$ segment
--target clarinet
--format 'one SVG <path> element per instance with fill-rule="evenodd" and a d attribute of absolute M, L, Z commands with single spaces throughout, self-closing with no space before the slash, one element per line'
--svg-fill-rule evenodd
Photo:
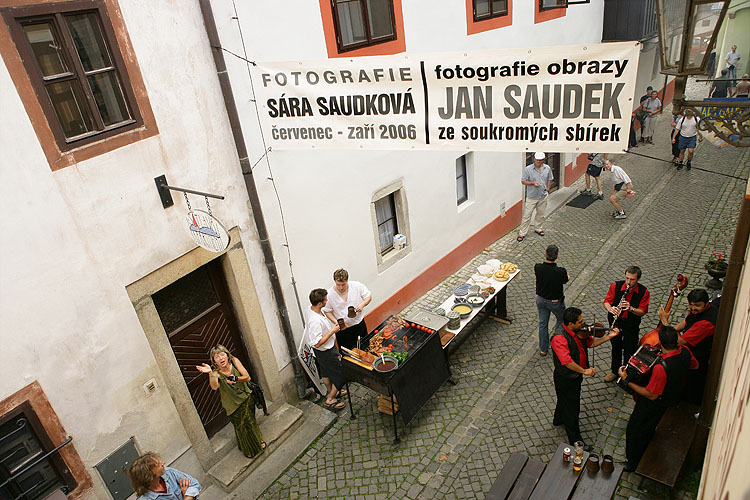
<path fill-rule="evenodd" d="M 618 307 L 618 311 L 616 315 L 615 313 L 612 320 L 610 324 L 610 329 L 613 328 L 620 316 L 623 311 L 622 306 L 623 308 L 623 303 L 626 302 L 626 298 L 629 292 L 630 292 L 631 286 L 627 286 L 625 293 L 622 296 L 620 302 L 617 307 Z"/>

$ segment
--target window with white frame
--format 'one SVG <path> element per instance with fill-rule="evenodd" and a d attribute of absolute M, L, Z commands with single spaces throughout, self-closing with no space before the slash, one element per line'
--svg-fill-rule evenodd
<path fill-rule="evenodd" d="M 410 228 L 406 195 L 402 180 L 398 180 L 376 191 L 372 196 L 370 206 L 371 218 L 374 238 L 375 256 L 379 273 L 383 271 L 410 254 L 412 246 L 410 238 Z M 394 249 L 394 237 L 397 233 L 405 236 L 405 246 L 401 246 L 398 250 Z"/>
<path fill-rule="evenodd" d="M 393 248 L 393 238 L 398 232 L 398 221 L 396 212 L 395 193 L 391 193 L 375 202 L 375 209 L 379 239 L 379 250 L 381 255 L 385 254 Z"/>

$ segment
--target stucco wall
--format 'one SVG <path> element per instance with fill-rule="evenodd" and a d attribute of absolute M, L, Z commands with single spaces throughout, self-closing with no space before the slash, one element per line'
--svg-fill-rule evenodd
<path fill-rule="evenodd" d="M 86 465 L 91 467 L 133 435 L 142 448 L 160 452 L 170 462 L 190 445 L 125 287 L 196 247 L 182 223 L 186 209 L 183 196 L 175 196 L 175 207 L 162 209 L 153 178 L 165 173 L 170 184 L 225 195 L 225 201 L 211 201 L 212 213 L 228 227 L 238 226 L 269 324 L 274 325 L 276 314 L 247 204 L 247 199 L 211 55 L 197 2 L 156 2 L 125 0 L 120 3 L 161 134 L 52 173 L 4 63 L 0 65 L 0 106 L 6 119 L 0 120 L 0 206 L 6 218 L 0 250 L 0 309 L 3 362 L 0 366 L 0 400 L 37 379 Z M 96 488 L 90 498 L 108 498 L 98 477 L 90 468 Z M 154 377 L 160 389 L 148 397 L 141 386 Z M 204 199 L 191 195 L 192 207 L 205 209 Z"/>

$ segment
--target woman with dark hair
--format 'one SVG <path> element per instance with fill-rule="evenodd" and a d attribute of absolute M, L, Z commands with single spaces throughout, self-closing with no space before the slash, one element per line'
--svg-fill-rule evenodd
<path fill-rule="evenodd" d="M 210 350 L 209 356 L 212 362 L 211 366 L 205 363 L 195 367 L 201 372 L 209 375 L 209 384 L 212 390 L 220 390 L 221 403 L 234 427 L 239 448 L 245 456 L 249 458 L 253 457 L 265 449 L 266 444 L 263 440 L 258 424 L 255 418 L 255 406 L 251 389 L 248 384 L 250 377 L 247 371 L 239 359 L 235 357 L 223 346 L 219 344 Z"/>

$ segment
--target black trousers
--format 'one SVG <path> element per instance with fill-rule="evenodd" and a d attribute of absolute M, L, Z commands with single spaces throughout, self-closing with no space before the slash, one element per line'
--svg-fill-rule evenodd
<path fill-rule="evenodd" d="M 639 338 L 639 329 L 628 329 L 627 327 L 621 329 L 620 335 L 611 339 L 611 373 L 617 374 L 620 367 L 626 365 L 630 358 L 636 351 Z"/>
<path fill-rule="evenodd" d="M 554 375 L 554 380 L 555 390 L 557 398 L 557 402 L 553 419 L 553 424 L 558 425 L 563 424 L 568 438 L 568 443 L 571 444 L 582 439 L 579 424 L 580 401 L 582 376 L 572 379 Z"/>
<path fill-rule="evenodd" d="M 639 397 L 629 420 L 626 430 L 626 457 L 630 466 L 636 469 L 647 448 L 658 424 L 666 410 L 666 406 L 658 400 L 654 401 L 644 397 Z"/>
<path fill-rule="evenodd" d="M 349 327 L 336 333 L 336 337 L 340 347 L 345 347 L 349 349 L 356 347 L 357 340 L 358 336 L 363 338 L 368 334 L 364 318 L 360 323 Z"/>
<path fill-rule="evenodd" d="M 695 370 L 688 370 L 684 389 L 682 395 L 682 399 L 698 406 L 702 405 L 703 394 L 704 392 L 708 369 L 708 359 L 704 362 L 699 361 L 699 367 Z"/>

